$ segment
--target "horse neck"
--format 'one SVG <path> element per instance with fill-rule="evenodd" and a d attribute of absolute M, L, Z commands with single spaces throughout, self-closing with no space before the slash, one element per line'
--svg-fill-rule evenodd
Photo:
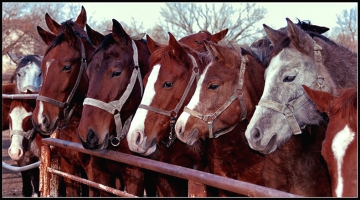
<path fill-rule="evenodd" d="M 151 54 L 147 46 L 147 44 L 141 41 L 137 40 L 135 40 L 136 46 L 137 44 L 138 52 L 139 65 L 141 72 L 141 76 L 144 80 L 144 76 L 149 72 L 149 59 Z"/>
<path fill-rule="evenodd" d="M 323 50 L 322 50 L 321 54 L 323 58 L 323 64 L 326 69 L 330 75 L 332 80 L 335 84 L 335 88 L 331 88 L 332 91 L 342 88 L 354 86 L 357 86 L 357 54 L 341 46 L 334 43 L 330 43 L 320 39 L 314 36 L 314 41 L 321 46 Z M 341 70 L 338 69 L 341 68 Z"/>
<path fill-rule="evenodd" d="M 250 101 L 246 103 L 248 111 L 247 116 L 247 117 L 249 121 L 255 111 L 255 107 L 258 103 L 263 93 L 265 83 L 264 76 L 265 71 L 265 67 L 263 66 L 254 59 L 254 57 L 247 55 L 249 65 L 247 63 L 246 67 L 244 79 L 244 87 L 247 92 L 249 96 Z"/>

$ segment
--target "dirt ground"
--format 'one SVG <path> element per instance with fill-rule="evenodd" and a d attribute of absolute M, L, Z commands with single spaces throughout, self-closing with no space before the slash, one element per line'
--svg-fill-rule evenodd
<path fill-rule="evenodd" d="M 14 172 L 10 170 L 3 168 L 2 169 L 2 197 L 22 197 L 22 184 L 21 173 L 19 172 Z M 10 165 L 15 166 L 16 166 L 16 164 L 9 156 L 7 151 L 10 146 L 10 139 L 9 130 L 6 130 L 2 131 L 2 161 Z M 2 83 L 8 83 L 12 74 L 12 70 L 2 71 Z"/>
<path fill-rule="evenodd" d="M 22 197 L 22 181 L 20 172 L 14 172 L 10 170 L 3 168 L 2 169 L 2 197 Z M 10 139 L 9 130 L 4 130 L 6 131 L 2 131 L 2 161 L 10 165 L 15 166 L 16 166 L 16 164 L 9 156 L 7 151 L 10 145 Z"/>

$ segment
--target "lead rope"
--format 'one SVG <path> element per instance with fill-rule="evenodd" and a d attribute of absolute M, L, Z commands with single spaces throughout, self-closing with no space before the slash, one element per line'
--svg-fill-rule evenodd
<path fill-rule="evenodd" d="M 284 105 L 274 101 L 265 99 L 261 99 L 258 104 L 260 106 L 272 109 L 279 112 L 283 114 L 288 122 L 294 135 L 302 134 L 301 129 L 305 128 L 305 126 L 301 128 L 300 127 L 295 118 L 294 113 L 294 112 L 307 102 L 309 100 L 308 96 L 304 93 L 304 94 L 299 97 L 300 98 L 295 99 Z M 314 59 L 317 65 L 317 66 L 319 70 L 322 60 L 321 52 L 322 48 L 323 47 L 319 46 L 314 40 Z M 319 89 L 321 90 L 325 87 L 324 82 L 324 77 L 320 75 L 318 75 L 316 81 L 315 79 L 314 83 L 309 87 L 317 90 Z"/>
<path fill-rule="evenodd" d="M 218 116 L 231 105 L 234 100 L 238 98 L 239 99 L 242 111 L 242 121 L 247 118 L 246 117 L 247 113 L 245 100 L 244 97 L 243 85 L 244 81 L 244 75 L 246 68 L 247 57 L 243 57 L 240 68 L 239 77 L 238 88 L 235 89 L 233 94 L 228 101 L 223 104 L 217 111 L 212 114 L 209 114 L 205 115 L 198 112 L 194 110 L 192 110 L 185 106 L 184 111 L 195 117 L 196 117 L 204 121 L 208 124 L 209 132 L 209 138 L 216 138 L 227 133 L 231 132 L 237 125 L 231 127 L 225 130 L 213 133 L 213 123 Z"/>
<path fill-rule="evenodd" d="M 195 58 L 190 54 L 188 54 L 192 61 L 193 66 L 192 73 L 191 77 L 185 90 L 179 102 L 174 109 L 170 111 L 164 110 L 161 109 L 148 106 L 149 105 L 140 104 L 138 108 L 142 108 L 160 114 L 165 115 L 170 117 L 170 131 L 168 139 L 168 141 L 162 141 L 162 142 L 168 149 L 176 139 L 176 134 L 174 130 L 175 125 L 177 116 L 179 111 L 182 106 L 184 101 L 187 96 L 190 89 L 195 79 L 195 77 L 197 81 L 199 77 L 199 69 L 196 62 Z"/>
<path fill-rule="evenodd" d="M 137 79 L 138 79 L 140 84 L 141 90 L 141 97 L 143 94 L 143 87 L 141 75 L 138 60 L 138 51 L 135 43 L 132 39 L 132 45 L 134 52 L 133 58 L 134 60 L 134 69 L 131 76 L 130 81 L 126 89 L 120 99 L 107 103 L 96 99 L 90 98 L 85 98 L 83 105 L 89 105 L 100 108 L 114 115 L 117 136 L 109 138 L 113 146 L 118 146 L 123 138 L 124 138 L 130 126 L 133 116 L 132 114 L 125 122 L 123 127 L 121 119 L 120 112 L 124 104 L 129 97 L 133 89 Z"/>

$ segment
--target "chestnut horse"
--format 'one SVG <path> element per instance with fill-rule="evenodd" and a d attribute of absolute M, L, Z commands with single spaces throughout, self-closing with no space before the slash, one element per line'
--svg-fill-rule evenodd
<path fill-rule="evenodd" d="M 243 47 L 239 51 L 233 48 L 226 47 L 210 43 L 208 48 L 214 58 L 200 79 L 203 84 L 198 84 L 197 89 L 189 104 L 187 106 L 184 113 L 179 118 L 175 128 L 178 138 L 189 144 L 201 138 L 212 137 L 219 137 L 211 140 L 216 140 L 227 137 L 226 131 L 238 124 L 242 122 L 248 124 L 259 100 L 262 94 L 264 86 L 264 71 L 266 66 L 267 56 L 271 47 L 265 38 L 260 43 L 256 44 L 250 49 Z M 264 179 L 264 185 L 268 187 L 299 195 L 308 196 L 330 196 L 330 187 L 326 165 L 320 154 L 321 142 L 321 134 L 309 134 L 321 128 L 315 127 L 310 127 L 302 137 L 293 138 L 291 142 L 276 153 L 265 155 L 262 175 Z M 228 149 L 232 147 L 227 145 L 233 139 L 229 139 L 223 142 L 223 146 L 216 148 L 219 152 L 223 149 Z M 263 70 L 258 70 L 262 67 L 256 67 L 255 63 L 262 65 Z M 246 125 L 241 132 L 244 134 Z M 205 123 L 199 118 L 203 118 L 207 123 Z M 234 144 L 239 145 L 240 141 Z"/>
<path fill-rule="evenodd" d="M 75 22 L 71 20 L 64 21 L 58 28 L 61 30 L 55 35 L 42 29 L 38 26 L 38 32 L 42 39 L 48 46 L 43 58 L 41 65 L 43 76 L 43 83 L 39 93 L 33 115 L 32 121 L 35 128 L 43 135 L 50 135 L 56 130 L 57 138 L 69 141 L 80 143 L 77 134 L 77 130 L 81 115 L 82 104 L 87 91 L 88 81 L 85 71 L 87 66 L 86 61 L 95 49 L 92 43 L 88 40 L 87 35 L 84 29 L 86 22 L 86 12 L 83 6 L 81 11 Z M 59 148 L 58 153 L 60 156 L 60 168 L 64 172 L 86 178 L 93 181 L 97 180 L 101 183 L 102 174 L 104 174 L 97 164 L 98 158 L 69 150 Z M 96 189 L 91 188 L 80 183 L 66 178 L 62 178 L 67 189 L 60 188 L 60 196 L 96 196 Z M 53 21 L 47 14 L 45 17 L 47 21 Z M 47 26 L 57 24 L 54 20 L 54 23 L 47 23 Z M 49 27 L 50 31 L 56 28 Z M 88 193 L 90 188 L 90 194 Z"/>
<path fill-rule="evenodd" d="M 334 96 L 327 92 L 310 89 L 308 86 L 303 85 L 304 90 L 311 100 L 316 104 L 316 108 L 321 112 L 325 112 L 329 117 L 329 121 L 326 133 L 325 139 L 322 144 L 322 148 L 321 153 L 326 161 L 327 162 L 331 178 L 332 186 L 332 197 L 357 197 L 358 193 L 358 170 L 357 131 L 357 87 L 343 89 L 338 92 L 339 96 Z"/>
<path fill-rule="evenodd" d="M 177 140 L 173 131 L 173 126 L 175 122 L 177 114 L 182 111 L 183 103 L 189 99 L 189 95 L 193 93 L 195 86 L 195 81 L 198 75 L 206 65 L 199 58 L 198 52 L 193 50 L 186 45 L 181 45 L 170 32 L 169 45 L 160 45 L 147 35 L 148 46 L 151 52 L 150 63 L 150 72 L 145 76 L 144 81 L 145 88 L 143 97 L 140 106 L 137 110 L 131 123 L 127 138 L 128 143 L 131 150 L 155 160 L 200 170 L 204 170 L 206 166 L 205 157 L 206 148 L 201 141 L 190 147 Z M 163 197 L 169 197 L 187 196 L 188 189 L 187 180 L 168 176 L 163 174 L 157 174 L 156 177 L 158 196 Z"/>

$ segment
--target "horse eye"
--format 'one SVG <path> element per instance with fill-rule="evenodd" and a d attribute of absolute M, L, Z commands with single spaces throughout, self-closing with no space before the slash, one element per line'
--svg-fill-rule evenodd
<path fill-rule="evenodd" d="M 171 88 L 173 85 L 173 83 L 167 82 L 166 81 L 163 85 L 163 88 Z"/>
<path fill-rule="evenodd" d="M 201 43 L 203 42 L 195 40 L 195 43 L 199 44 L 203 44 Z"/>
<path fill-rule="evenodd" d="M 111 78 L 115 77 L 116 76 L 120 76 L 121 74 L 121 72 L 114 72 L 111 74 Z"/>
<path fill-rule="evenodd" d="M 208 88 L 208 89 L 213 90 L 217 89 L 219 86 L 220 85 L 215 84 L 211 84 Z"/>
<path fill-rule="evenodd" d="M 21 74 L 19 73 L 16 74 L 19 76 L 21 76 Z"/>
<path fill-rule="evenodd" d="M 39 78 L 42 74 L 42 71 L 39 75 Z"/>
<path fill-rule="evenodd" d="M 71 69 L 71 66 L 69 64 L 68 66 L 64 66 L 62 69 L 62 71 L 67 71 Z"/>
<path fill-rule="evenodd" d="M 291 82 L 297 77 L 295 76 L 288 76 L 284 78 L 283 81 L 284 82 Z"/>

